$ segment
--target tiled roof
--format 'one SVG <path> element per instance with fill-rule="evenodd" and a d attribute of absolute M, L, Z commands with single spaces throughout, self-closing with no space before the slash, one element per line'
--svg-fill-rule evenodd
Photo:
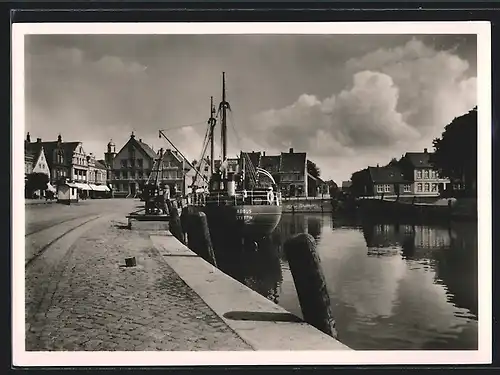
<path fill-rule="evenodd" d="M 280 158 L 280 172 L 300 172 L 304 171 L 305 167 L 306 159 L 306 153 L 283 153 L 282 151 Z"/>
<path fill-rule="evenodd" d="M 29 158 L 36 159 L 37 159 L 41 151 L 42 147 L 43 146 L 39 143 L 25 143 L 25 156 Z"/>
<path fill-rule="evenodd" d="M 144 151 L 147 155 L 154 159 L 158 156 L 157 155 L 151 147 L 147 144 L 141 141 L 134 140 L 137 142 L 137 143 Z"/>
<path fill-rule="evenodd" d="M 408 182 L 404 177 L 403 173 L 399 168 L 393 167 L 368 167 L 369 174 L 373 183 L 401 183 Z"/>
<path fill-rule="evenodd" d="M 431 163 L 430 162 L 430 157 L 431 153 L 427 152 L 407 152 L 405 156 L 410 162 L 414 167 L 431 168 L 433 167 Z"/>
<path fill-rule="evenodd" d="M 144 153 L 148 156 L 153 159 L 156 159 L 158 156 L 156 152 L 148 145 L 140 140 L 136 140 L 135 136 L 131 136 L 127 142 L 125 144 L 119 151 L 117 154 L 120 154 L 127 146 L 131 144 L 136 146 L 137 148 L 142 149 Z"/>
<path fill-rule="evenodd" d="M 189 170 L 190 168 L 188 160 L 185 159 L 181 154 L 174 150 L 168 149 L 164 151 L 162 162 L 164 162 L 167 155 L 171 155 L 179 161 L 180 163 L 184 162 L 184 166 L 186 170 Z"/>
<path fill-rule="evenodd" d="M 239 164 L 239 159 L 237 158 L 227 158 L 228 164 L 235 165 L 235 164 Z M 219 168 L 221 164 L 221 160 L 219 159 L 215 159 L 214 162 L 214 166 L 215 168 Z"/>
<path fill-rule="evenodd" d="M 81 142 L 67 142 L 50 141 L 46 142 L 33 142 L 28 145 L 35 145 L 30 147 L 36 147 L 37 144 L 43 146 L 49 167 L 52 167 L 53 161 L 53 151 L 60 147 L 63 149 L 65 156 L 65 160 L 68 162 L 72 156 L 74 151 Z"/>
<path fill-rule="evenodd" d="M 107 169 L 104 163 L 104 161 L 98 160 L 96 160 L 95 163 L 95 168 L 100 169 Z"/>
<path fill-rule="evenodd" d="M 262 168 L 270 172 L 275 173 L 279 172 L 280 162 L 280 156 L 267 156 L 263 155 L 260 159 L 260 168 Z"/>
<path fill-rule="evenodd" d="M 67 155 L 72 155 L 76 148 L 81 142 L 63 142 L 62 144 Z"/>
<path fill-rule="evenodd" d="M 250 160 L 254 167 L 258 167 L 260 165 L 261 153 L 262 152 L 257 152 L 251 151 L 253 152 L 242 152 L 243 154 L 247 154 Z"/>

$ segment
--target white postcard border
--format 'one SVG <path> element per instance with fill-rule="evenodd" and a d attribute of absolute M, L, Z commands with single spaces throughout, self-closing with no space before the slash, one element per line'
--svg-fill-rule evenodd
<path fill-rule="evenodd" d="M 491 29 L 490 22 L 391 22 L 313 23 L 80 23 L 66 23 L 12 24 L 12 33 L 12 195 L 12 325 L 13 365 L 20 366 L 176 366 L 217 365 L 336 365 L 403 364 L 470 364 L 491 363 L 492 353 L 492 295 L 491 252 L 492 248 L 491 189 Z M 23 191 L 24 177 L 23 173 L 24 109 L 24 36 L 30 34 L 476 34 L 478 39 L 477 47 L 478 91 L 478 265 L 479 320 L 478 324 L 479 346 L 477 351 L 342 351 L 336 352 L 310 351 L 202 352 L 29 352 L 25 351 L 24 248 L 25 216 Z"/>

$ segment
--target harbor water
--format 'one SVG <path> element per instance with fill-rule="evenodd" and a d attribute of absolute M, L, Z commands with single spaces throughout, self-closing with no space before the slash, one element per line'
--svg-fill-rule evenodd
<path fill-rule="evenodd" d="M 354 349 L 361 350 L 476 350 L 478 345 L 477 330 L 478 305 L 477 292 L 478 286 L 477 253 L 477 223 L 450 223 L 446 224 L 358 222 L 319 214 L 283 214 L 280 224 L 271 237 L 262 240 L 259 244 L 259 251 L 228 249 L 216 249 L 219 266 L 223 271 L 295 314 L 302 316 L 292 277 L 283 250 L 283 244 L 291 236 L 298 233 L 309 233 L 316 239 L 318 251 L 327 283 L 340 341 Z"/>

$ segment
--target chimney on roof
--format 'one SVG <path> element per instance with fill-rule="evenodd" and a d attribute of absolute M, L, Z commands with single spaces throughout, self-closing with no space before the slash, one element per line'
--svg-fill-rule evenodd
<path fill-rule="evenodd" d="M 263 151 L 263 156 L 265 156 L 265 151 Z"/>
<path fill-rule="evenodd" d="M 426 148 L 424 148 L 424 153 L 428 153 L 428 149 Z"/>
<path fill-rule="evenodd" d="M 138 141 L 142 143 L 142 139 L 138 139 L 140 140 Z"/>
<path fill-rule="evenodd" d="M 291 147 L 289 150 L 289 154 L 290 152 L 292 154 L 294 151 L 293 147 L 292 149 Z"/>
<path fill-rule="evenodd" d="M 37 138 L 37 143 L 41 143 L 42 139 L 41 138 Z"/>
<path fill-rule="evenodd" d="M 62 142 L 62 138 L 61 134 L 59 134 L 57 140 L 60 144 Z"/>
<path fill-rule="evenodd" d="M 379 168 L 379 164 L 377 162 L 377 168 Z"/>
<path fill-rule="evenodd" d="M 135 135 L 133 131 L 132 132 L 130 137 L 132 138 L 135 138 Z"/>
<path fill-rule="evenodd" d="M 28 131 L 26 138 L 26 140 L 29 144 L 31 141 L 30 133 Z"/>

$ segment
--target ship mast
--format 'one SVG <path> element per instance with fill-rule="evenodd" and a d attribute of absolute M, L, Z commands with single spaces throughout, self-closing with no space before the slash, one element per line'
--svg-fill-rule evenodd
<path fill-rule="evenodd" d="M 222 152 L 222 156 L 221 163 L 224 163 L 226 161 L 227 153 L 227 134 L 226 111 L 228 107 L 229 109 L 229 104 L 226 100 L 225 79 L 225 72 L 223 72 L 222 99 L 221 104 L 220 102 L 219 108 L 221 111 L 221 132 Z"/>
<path fill-rule="evenodd" d="M 215 108 L 213 104 L 213 96 L 211 96 L 211 114 L 208 122 L 210 126 L 210 171 L 212 176 L 214 172 L 214 130 L 216 123 L 216 119 L 214 118 L 215 112 Z"/>

